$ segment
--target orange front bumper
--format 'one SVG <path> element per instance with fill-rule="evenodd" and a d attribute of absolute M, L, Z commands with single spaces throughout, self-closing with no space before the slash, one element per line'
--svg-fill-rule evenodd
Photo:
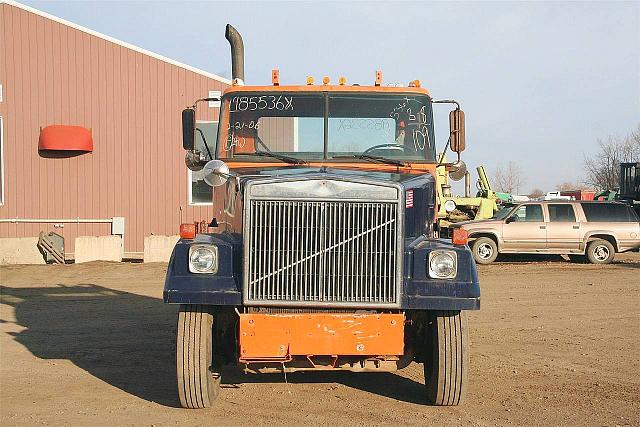
<path fill-rule="evenodd" d="M 239 338 L 240 342 L 240 361 L 276 361 L 289 360 L 294 356 L 379 356 L 401 356 L 404 352 L 404 314 L 343 314 L 333 313 L 283 314 L 249 314 L 240 314 Z"/>

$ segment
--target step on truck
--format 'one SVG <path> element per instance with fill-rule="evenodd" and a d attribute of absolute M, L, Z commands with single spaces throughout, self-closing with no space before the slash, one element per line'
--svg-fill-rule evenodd
<path fill-rule="evenodd" d="M 432 107 L 440 102 L 456 105 L 450 113 L 450 136 L 444 148 L 457 153 L 457 161 L 444 165 L 452 171 L 465 167 L 459 156 L 465 146 L 464 114 L 455 100 L 435 101 L 416 79 L 406 87 L 383 86 L 382 73 L 377 71 L 373 85 L 348 84 L 342 76 L 333 84 L 327 76 L 317 83 L 310 76 L 304 85 L 280 85 L 278 70 L 273 71 L 271 86 L 248 86 L 244 82 L 242 37 L 231 25 L 225 31 L 232 50 L 232 84 L 222 95 L 217 139 L 196 147 L 195 111 L 199 103 L 214 100 L 203 98 L 182 112 L 183 142 L 187 167 L 201 174 L 213 190 L 214 217 L 207 226 L 181 225 L 181 236 L 172 253 L 165 282 L 164 302 L 179 305 L 176 360 L 179 400 L 186 409 L 211 406 L 219 391 L 223 365 L 234 364 L 251 373 L 338 370 L 365 372 L 387 372 L 401 369 L 413 362 L 424 364 L 424 402 L 435 405 L 458 405 L 468 387 L 469 361 L 469 330 L 466 311 L 480 309 L 480 291 L 476 268 L 463 230 L 457 230 L 450 239 L 440 239 L 437 226 L 436 168 L 437 162 Z"/>

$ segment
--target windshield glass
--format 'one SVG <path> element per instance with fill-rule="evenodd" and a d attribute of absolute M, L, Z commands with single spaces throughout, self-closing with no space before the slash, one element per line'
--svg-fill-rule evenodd
<path fill-rule="evenodd" d="M 509 213 L 513 210 L 514 206 L 512 205 L 510 206 L 506 206 L 502 208 L 492 216 L 492 219 L 503 219 L 507 217 Z"/>
<path fill-rule="evenodd" d="M 304 93 L 233 94 L 223 100 L 217 151 L 217 158 L 259 161 L 274 161 L 274 156 L 256 157 L 255 153 L 273 153 L 308 161 L 369 155 L 405 161 L 434 162 L 435 150 L 431 101 L 426 95 L 412 94 L 305 94 Z"/>

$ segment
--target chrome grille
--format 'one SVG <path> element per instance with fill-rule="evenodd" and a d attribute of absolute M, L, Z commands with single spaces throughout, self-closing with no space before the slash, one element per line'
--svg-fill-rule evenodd
<path fill-rule="evenodd" d="M 292 201 L 249 200 L 245 245 L 246 243 L 245 302 L 250 303 L 339 306 L 350 304 L 354 306 L 396 306 L 398 302 L 398 202 L 310 201 Z"/>

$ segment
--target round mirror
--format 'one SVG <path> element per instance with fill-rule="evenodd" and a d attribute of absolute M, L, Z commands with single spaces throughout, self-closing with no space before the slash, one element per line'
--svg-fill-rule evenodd
<path fill-rule="evenodd" d="M 204 174 L 203 178 L 206 183 L 212 187 L 216 187 L 222 185 L 226 183 L 230 175 L 228 166 L 224 162 L 220 160 L 210 160 L 204 167 Z"/>
<path fill-rule="evenodd" d="M 188 169 L 192 171 L 199 171 L 203 169 L 204 163 L 201 154 L 197 151 L 187 151 L 185 155 L 185 163 Z"/>
<path fill-rule="evenodd" d="M 458 181 L 464 177 L 467 171 L 467 169 L 466 164 L 462 161 L 461 160 L 454 162 L 451 166 L 451 168 L 449 174 L 450 178 L 455 181 Z"/>

